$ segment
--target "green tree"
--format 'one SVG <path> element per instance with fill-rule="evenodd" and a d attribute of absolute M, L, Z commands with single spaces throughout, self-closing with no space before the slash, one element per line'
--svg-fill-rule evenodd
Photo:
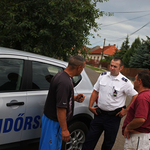
<path fill-rule="evenodd" d="M 65 61 L 69 55 L 76 54 L 78 53 L 78 49 L 87 44 L 89 44 L 88 37 L 91 33 L 90 32 L 91 29 L 97 30 L 100 26 L 94 21 L 105 13 L 96 8 L 97 1 L 98 2 L 108 1 L 106 0 L 47 0 L 1 0 L 0 3 L 0 46 L 13 48 L 36 53 L 49 56 L 63 58 Z"/>
<path fill-rule="evenodd" d="M 129 39 L 128 34 L 125 40 L 122 44 L 121 49 L 120 47 L 120 51 L 117 51 L 117 49 L 114 55 L 114 57 L 118 57 L 122 59 L 123 61 L 123 58 L 128 49 L 130 48 L 129 43 Z"/>
<path fill-rule="evenodd" d="M 139 46 L 141 45 L 141 41 L 139 37 L 137 38 L 136 38 L 134 42 L 133 42 L 131 46 L 126 52 L 123 57 L 124 67 L 129 68 L 129 65 L 130 59 L 133 55 L 135 53 L 135 49 Z"/>
<path fill-rule="evenodd" d="M 144 39 L 141 45 L 137 47 L 137 48 L 133 56 L 134 57 L 131 57 L 129 64 L 131 68 L 146 68 L 150 69 L 150 38 L 148 37 L 147 36 L 147 40 L 144 41 Z"/>
<path fill-rule="evenodd" d="M 115 57 L 111 55 L 109 56 L 108 56 L 104 59 L 102 59 L 102 62 L 108 62 L 106 63 L 110 64 L 111 60 Z"/>

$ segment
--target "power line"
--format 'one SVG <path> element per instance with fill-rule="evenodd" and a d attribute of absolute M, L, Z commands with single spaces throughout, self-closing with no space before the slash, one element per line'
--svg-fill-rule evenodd
<path fill-rule="evenodd" d="M 121 12 L 109 12 L 112 13 L 138 13 L 145 12 L 149 12 L 150 10 L 146 10 L 144 11 L 133 11 Z"/>
<path fill-rule="evenodd" d="M 91 44 L 94 45 L 103 41 L 99 41 Z"/>
<path fill-rule="evenodd" d="M 133 18 L 126 20 L 125 20 L 118 22 L 110 24 L 100 26 L 104 28 L 105 27 L 110 26 L 116 24 L 122 23 L 123 22 L 127 22 L 127 21 L 136 19 L 150 15 L 150 13 L 148 14 L 141 16 Z"/>
<path fill-rule="evenodd" d="M 137 32 L 149 24 L 150 24 L 150 21 L 143 26 L 134 32 L 130 34 L 130 36 Z"/>
<path fill-rule="evenodd" d="M 144 25 L 137 30 L 130 34 L 128 35 L 131 36 L 142 29 L 143 28 L 149 24 L 150 24 L 150 21 Z M 113 42 L 117 40 L 117 41 L 121 41 L 121 40 L 125 39 L 125 37 L 121 37 L 123 38 L 119 38 L 114 40 L 106 40 L 109 42 Z M 95 42 L 94 44 L 95 44 L 103 41 L 97 41 L 99 42 Z M 147 15 L 149 15 L 148 13 Z"/>
<path fill-rule="evenodd" d="M 134 34 L 149 24 L 150 24 L 150 21 L 144 25 L 137 30 L 130 34 L 128 35 L 130 36 Z M 112 42 L 117 40 L 118 41 L 125 39 L 125 37 L 121 37 L 123 38 L 119 38 L 114 40 L 106 40 Z"/>

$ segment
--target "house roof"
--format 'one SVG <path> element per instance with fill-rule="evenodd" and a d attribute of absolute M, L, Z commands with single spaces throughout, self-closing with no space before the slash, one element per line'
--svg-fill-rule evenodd
<path fill-rule="evenodd" d="M 90 54 L 101 54 L 102 52 L 103 51 L 103 54 L 110 55 L 114 55 L 114 53 L 115 53 L 117 48 L 116 47 L 115 45 L 107 45 L 109 46 L 104 46 L 104 51 L 103 50 L 103 48 L 99 48 L 90 52 Z"/>

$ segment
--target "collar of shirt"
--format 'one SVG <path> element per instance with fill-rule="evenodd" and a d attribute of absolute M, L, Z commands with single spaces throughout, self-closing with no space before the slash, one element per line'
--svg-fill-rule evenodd
<path fill-rule="evenodd" d="M 113 79 L 117 80 L 121 80 L 122 76 L 123 75 L 119 72 L 118 76 L 112 76 L 116 78 Z M 110 72 L 108 72 L 108 75 L 111 79 L 111 75 Z"/>

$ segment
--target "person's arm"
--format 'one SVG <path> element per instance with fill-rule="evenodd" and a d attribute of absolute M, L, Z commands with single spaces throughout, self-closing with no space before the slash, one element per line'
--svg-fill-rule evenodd
<path fill-rule="evenodd" d="M 131 101 L 129 105 L 127 106 L 126 111 L 128 111 L 130 106 L 134 100 L 135 100 L 138 95 L 139 94 L 133 96 Z"/>
<path fill-rule="evenodd" d="M 68 111 L 64 108 L 58 108 L 57 106 L 57 115 L 58 121 L 60 125 L 62 132 L 61 130 L 62 136 L 62 140 L 66 142 L 70 140 L 70 134 L 67 127 L 66 116 L 66 111 Z"/>
<path fill-rule="evenodd" d="M 116 116 L 120 115 L 118 116 L 121 117 L 121 118 L 125 116 L 127 113 L 131 104 L 136 98 L 138 94 L 133 96 L 131 101 L 129 105 L 128 105 L 126 109 L 122 108 L 122 109 L 118 114 L 117 112 Z"/>
<path fill-rule="evenodd" d="M 95 109 L 99 107 L 93 107 L 93 105 L 96 100 L 98 96 L 98 92 L 94 90 L 92 91 L 94 92 L 92 92 L 89 104 L 89 110 L 95 114 L 98 115 L 96 111 L 97 110 Z"/>
<path fill-rule="evenodd" d="M 124 137 L 128 139 L 130 138 L 130 132 L 133 130 L 138 128 L 143 125 L 143 124 L 146 120 L 143 118 L 134 118 L 126 127 L 124 131 Z"/>

